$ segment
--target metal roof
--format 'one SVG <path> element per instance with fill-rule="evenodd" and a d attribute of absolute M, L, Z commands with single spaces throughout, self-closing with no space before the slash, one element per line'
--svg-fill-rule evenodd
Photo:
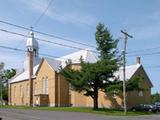
<path fill-rule="evenodd" d="M 66 65 L 66 61 L 71 59 L 72 63 L 80 63 L 80 58 L 83 57 L 81 58 L 85 61 L 83 62 L 95 63 L 98 59 L 98 57 L 92 52 L 88 50 L 81 50 L 79 51 L 65 56 L 55 59 L 45 58 L 43 59 L 47 61 L 47 62 L 55 71 L 59 71 L 60 66 L 62 66 L 63 69 Z M 141 65 L 142 64 L 134 64 L 136 65 L 126 66 L 126 79 L 130 79 L 132 76 L 138 69 Z M 29 70 L 25 71 L 19 75 L 15 77 L 12 79 L 11 79 L 10 83 L 18 82 L 20 81 L 27 80 L 29 78 L 29 74 L 28 71 Z M 120 68 L 119 71 L 115 72 L 115 76 L 119 78 L 121 80 L 123 80 L 123 68 Z M 33 77 L 36 77 L 35 74 L 40 66 L 41 65 L 36 65 L 34 68 L 34 72 Z"/>

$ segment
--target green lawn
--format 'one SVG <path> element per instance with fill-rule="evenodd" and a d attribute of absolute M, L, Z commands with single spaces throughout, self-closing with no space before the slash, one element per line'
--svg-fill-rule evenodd
<path fill-rule="evenodd" d="M 20 106 L 3 106 L 3 108 L 10 108 L 21 109 L 32 110 L 30 109 L 35 110 L 41 110 L 56 111 L 60 111 L 75 112 L 81 112 L 88 113 L 101 114 L 106 115 L 119 116 L 123 116 L 124 114 L 122 110 L 104 109 L 93 110 L 92 108 L 74 107 L 36 107 Z M 146 115 L 155 114 L 157 113 L 147 112 L 138 112 L 128 111 L 127 114 L 127 116 L 131 116 Z"/>

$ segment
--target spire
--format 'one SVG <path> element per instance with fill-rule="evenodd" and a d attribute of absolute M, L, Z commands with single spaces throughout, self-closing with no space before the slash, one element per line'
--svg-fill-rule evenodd
<path fill-rule="evenodd" d="M 27 39 L 26 46 L 28 52 L 33 52 L 33 67 L 38 64 L 39 64 L 40 59 L 39 56 L 39 45 L 37 41 L 34 36 L 33 28 L 31 27 L 29 34 Z M 24 62 L 24 69 L 27 70 L 28 70 L 28 62 L 29 58 L 28 54 L 26 54 L 26 58 Z"/>
<path fill-rule="evenodd" d="M 34 52 L 34 56 L 38 56 L 39 46 L 39 45 L 37 41 L 34 37 L 34 33 L 32 29 L 32 26 L 30 31 L 29 34 L 27 41 L 26 48 L 27 46 L 27 51 L 33 51 Z"/>

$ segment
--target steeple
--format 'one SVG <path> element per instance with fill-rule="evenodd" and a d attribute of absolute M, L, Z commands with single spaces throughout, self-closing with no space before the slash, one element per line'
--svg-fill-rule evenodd
<path fill-rule="evenodd" d="M 29 34 L 29 38 L 28 36 L 26 47 L 27 47 L 27 51 L 33 51 L 34 55 L 34 56 L 38 56 L 39 46 L 37 41 L 34 37 L 34 32 L 33 34 L 32 28 Z"/>
<path fill-rule="evenodd" d="M 33 52 L 33 67 L 38 64 L 39 64 L 40 60 L 39 55 L 39 45 L 37 41 L 34 36 L 34 33 L 31 27 L 31 30 L 30 30 L 26 44 L 26 48 L 28 53 L 29 51 Z M 29 67 L 28 62 L 29 64 L 28 60 L 29 62 L 29 57 L 27 53 L 26 55 L 26 57 L 24 63 L 24 70 L 28 70 L 28 65 Z"/>

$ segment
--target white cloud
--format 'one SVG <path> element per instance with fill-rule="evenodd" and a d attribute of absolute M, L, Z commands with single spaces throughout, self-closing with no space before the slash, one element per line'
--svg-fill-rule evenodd
<path fill-rule="evenodd" d="M 143 17 L 143 23 L 142 23 L 137 26 L 132 26 L 130 27 L 130 31 L 134 34 L 134 38 L 136 39 L 143 40 L 151 40 L 155 39 L 160 38 L 160 12 L 158 11 L 156 11 L 152 13 L 147 16 L 143 16 L 145 17 L 141 16 Z"/>
<path fill-rule="evenodd" d="M 50 13 L 46 14 L 53 19 L 60 21 L 64 23 L 71 23 L 77 25 L 82 25 L 82 23 L 85 27 L 85 25 L 93 27 L 91 26 L 94 25 L 96 22 L 95 18 L 89 15 L 81 14 L 83 13 L 69 12 L 68 13 L 66 12 L 62 14 L 54 13 L 48 14 Z"/>
<path fill-rule="evenodd" d="M 18 35 L 10 33 L 8 32 L 12 32 L 19 33 L 25 35 L 26 35 L 30 32 L 29 31 L 22 29 L 17 28 L 12 26 L 0 23 L 0 30 L 1 28 L 0 33 L 0 39 L 1 37 L 0 41 L 1 45 L 4 44 L 8 43 L 13 44 L 13 46 L 17 44 L 23 40 L 24 40 L 24 43 L 26 38 L 23 36 Z M 6 31 L 1 31 L 1 30 L 5 30 Z"/>
<path fill-rule="evenodd" d="M 55 6 L 52 10 L 51 7 L 50 7 L 46 13 L 44 14 L 50 18 L 59 22 L 65 23 L 69 23 L 74 24 L 79 26 L 79 25 L 83 24 L 89 26 L 91 26 L 95 24 L 96 22 L 97 24 L 97 19 L 93 16 L 89 14 L 80 12 L 81 11 L 57 11 L 55 8 Z M 40 13 L 38 14 L 42 14 L 48 5 L 49 1 L 45 0 L 32 0 L 32 2 L 30 2 L 26 0 L 22 0 L 22 1 L 25 5 L 25 6 L 34 11 Z M 51 4 L 54 4 L 54 0 L 53 3 Z"/>
<path fill-rule="evenodd" d="M 159 33 L 160 29 L 160 23 L 158 23 L 154 25 L 149 25 L 141 27 L 134 28 L 130 31 L 133 33 L 134 33 L 135 38 L 134 36 L 135 39 L 143 40 L 147 40 L 151 39 L 149 40 L 153 39 L 158 38 L 156 37 L 160 38 L 160 31 Z"/>
<path fill-rule="evenodd" d="M 0 55 L 0 61 L 2 61 L 6 63 L 6 68 L 17 68 L 22 67 L 23 62 L 24 58 L 24 57 L 26 53 L 16 52 L 18 51 L 9 50 L 1 48 Z M 10 47 L 17 48 L 17 47 L 24 50 L 27 38 L 26 38 L 16 35 L 9 34 L 4 32 L 0 32 L 0 43 L 3 47 L 4 46 Z M 76 49 L 70 49 L 67 47 L 62 46 L 45 42 L 39 41 L 38 40 L 40 48 L 40 52 L 43 53 L 50 55 L 56 56 L 60 56 L 64 54 L 60 53 L 59 49 L 63 50 L 65 54 L 66 51 L 74 50 Z M 42 35 L 35 33 L 35 37 L 38 38 L 42 39 L 47 40 L 61 44 L 67 44 L 67 45 L 81 48 L 85 48 L 87 47 L 83 45 L 79 45 L 65 41 L 61 40 L 61 39 L 49 37 L 44 35 Z M 2 28 L 7 30 L 15 32 L 20 33 L 27 35 L 27 31 L 22 31 L 21 29 L 17 29 L 12 27 L 4 26 L 2 26 Z M 24 43 L 22 44 L 20 45 L 22 46 L 17 46 L 22 42 Z M 57 52 L 58 49 L 58 54 Z"/>
<path fill-rule="evenodd" d="M 5 64 L 5 68 L 18 68 L 23 66 L 24 56 L 22 53 L 18 52 L 16 52 L 4 50 L 3 51 L 1 50 L 3 52 L 0 52 L 1 58 L 0 57 L 0 62 L 4 62 Z"/>
<path fill-rule="evenodd" d="M 77 25 L 83 24 L 86 25 L 90 25 L 92 24 L 97 20 L 93 17 L 85 13 L 77 12 L 72 12 L 74 11 L 66 12 L 68 11 L 63 12 L 63 15 L 53 11 L 50 8 L 46 15 L 47 16 L 52 19 L 63 23 L 69 23 Z M 21 53 L 21 55 L 19 52 L 9 51 L 4 49 L 0 49 L 4 51 L 2 52 L 1 50 L 0 55 L 0 61 L 4 61 L 6 63 L 6 67 L 9 68 L 13 67 L 14 68 L 21 67 L 23 62 L 25 53 Z M 22 37 L 20 36 L 9 34 L 4 32 L 0 32 L 0 44 L 5 46 L 16 47 L 22 42 L 23 42 L 23 46 L 19 47 L 21 49 L 25 49 L 25 45 L 27 38 Z M 23 5 L 35 12 L 39 13 L 39 15 L 42 13 L 48 4 L 49 1 L 45 0 L 34 0 L 30 1 L 26 0 L 19 1 L 25 4 Z M 57 49 L 60 48 L 61 48 L 62 51 L 63 49 L 65 54 L 66 50 L 68 51 L 73 50 L 75 49 L 68 49 L 66 46 L 66 48 L 62 46 L 51 44 L 49 44 L 45 42 L 40 42 L 39 40 L 40 48 L 40 52 L 48 54 L 55 55 L 59 56 L 63 54 L 61 52 L 60 55 L 57 55 Z M 85 48 L 87 47 L 83 45 L 79 45 L 61 40 L 56 38 L 53 38 L 41 35 L 35 33 L 35 37 L 48 40 L 62 44 L 67 44 L 71 46 L 83 48 Z M 29 31 L 24 30 L 9 26 L 1 24 L 0 23 L 1 27 L 0 28 L 15 32 L 27 35 Z"/>

